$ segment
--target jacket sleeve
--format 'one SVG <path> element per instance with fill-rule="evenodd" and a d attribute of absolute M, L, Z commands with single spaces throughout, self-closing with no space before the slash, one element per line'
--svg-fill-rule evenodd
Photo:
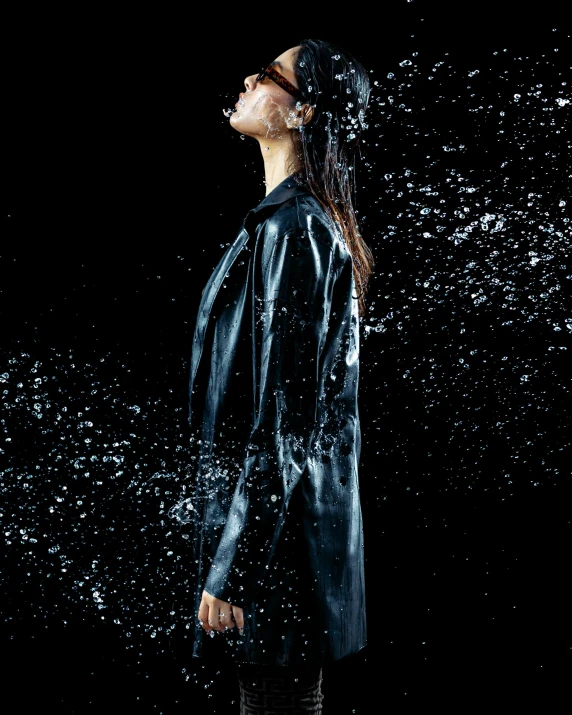
<path fill-rule="evenodd" d="M 226 523 L 204 587 L 206 591 L 218 598 L 241 606 L 252 602 L 269 566 L 285 520 L 290 497 L 304 471 L 315 423 L 320 386 L 320 356 L 326 337 L 334 278 L 333 273 L 334 253 L 331 237 L 300 230 L 279 236 L 266 235 L 262 241 L 261 257 L 256 266 L 259 277 L 254 289 L 253 340 L 254 401 L 253 426 Z"/>

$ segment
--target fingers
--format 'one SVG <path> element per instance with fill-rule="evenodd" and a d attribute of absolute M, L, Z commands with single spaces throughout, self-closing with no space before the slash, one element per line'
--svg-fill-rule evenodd
<path fill-rule="evenodd" d="M 239 607 L 235 606 L 231 606 L 234 622 L 240 631 L 242 631 L 244 627 L 244 620 L 243 609 Z"/>
<path fill-rule="evenodd" d="M 210 632 L 212 629 L 209 618 L 209 612 L 210 610 L 208 601 L 205 597 L 205 593 L 203 592 L 199 608 L 198 615 L 198 619 L 201 626 L 205 631 Z"/>
<path fill-rule="evenodd" d="M 218 628 L 215 630 L 222 631 L 234 628 L 234 623 L 232 618 L 232 614 L 231 605 L 228 603 L 217 599 L 219 609 L 218 620 Z"/>
<path fill-rule="evenodd" d="M 203 590 L 201 601 L 198 612 L 198 619 L 201 626 L 206 632 L 222 632 L 233 629 L 235 625 L 242 631 L 244 624 L 243 609 L 232 605 L 229 603 L 218 599 Z"/>

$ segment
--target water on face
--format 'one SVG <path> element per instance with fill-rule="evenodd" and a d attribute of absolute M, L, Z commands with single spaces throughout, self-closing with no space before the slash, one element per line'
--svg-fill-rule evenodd
<path fill-rule="evenodd" d="M 456 497 L 455 510 L 466 518 L 471 504 L 486 523 L 481 504 L 502 505 L 523 497 L 529 505 L 569 479 L 570 435 L 569 370 L 572 340 L 570 199 L 569 188 L 570 84 L 555 46 L 552 52 L 515 55 L 499 49 L 477 64 L 443 55 L 402 57 L 372 72 L 373 91 L 362 161 L 358 166 L 358 209 L 364 236 L 378 261 L 367 298 L 368 311 L 362 322 L 361 418 L 363 431 L 361 488 L 370 565 L 379 557 L 382 568 L 398 568 L 400 553 L 393 546 L 403 534 L 386 509 L 388 504 L 402 506 L 412 531 L 467 533 L 442 503 Z M 184 483 L 189 445 L 181 396 L 187 385 L 187 355 L 173 356 L 170 374 L 157 377 L 152 391 L 132 380 L 137 362 L 118 351 L 95 351 L 91 358 L 32 340 L 3 349 L 0 371 L 2 414 L 1 520 L 5 567 L 1 575 L 8 631 L 30 617 L 49 626 L 75 618 L 106 621 L 118 629 L 126 649 L 144 647 L 163 654 L 173 629 L 187 627 L 173 610 L 172 584 L 181 568 L 190 568 L 187 542 L 169 513 Z M 473 576 L 484 587 L 489 570 L 514 568 L 520 548 L 491 521 L 504 548 L 486 552 L 462 539 L 443 541 L 441 554 L 426 554 L 422 570 L 440 575 L 446 559 L 476 559 Z M 257 115 L 270 135 L 287 120 L 279 106 L 263 102 Z M 501 609 L 502 594 L 478 602 L 492 619 Z M 399 627 L 389 625 L 383 647 L 399 637 Z M 430 595 L 418 595 L 417 608 L 427 614 Z M 197 667 L 184 675 L 202 685 L 204 677 Z M 172 256 L 173 271 L 181 256 Z"/>
<path fill-rule="evenodd" d="M 269 95 L 263 94 L 256 101 L 253 105 L 251 111 L 256 120 L 263 126 L 263 138 L 270 139 L 280 139 L 284 133 L 286 128 L 292 121 L 292 111 L 287 107 L 281 104 Z"/>

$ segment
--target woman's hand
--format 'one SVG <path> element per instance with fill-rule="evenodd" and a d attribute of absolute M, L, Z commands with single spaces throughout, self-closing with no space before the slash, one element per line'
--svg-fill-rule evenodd
<path fill-rule="evenodd" d="M 227 629 L 233 629 L 236 624 L 241 634 L 244 626 L 243 609 L 216 598 L 205 591 L 203 591 L 200 605 L 198 613 L 198 619 L 203 629 L 208 632 L 215 631 L 224 631 Z"/>

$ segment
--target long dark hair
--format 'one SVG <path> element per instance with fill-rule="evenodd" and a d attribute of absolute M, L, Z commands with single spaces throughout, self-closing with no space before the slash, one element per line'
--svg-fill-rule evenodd
<path fill-rule="evenodd" d="M 375 261 L 372 253 L 361 235 L 354 207 L 356 195 L 355 163 L 360 154 L 360 137 L 363 129 L 367 128 L 365 118 L 370 96 L 370 82 L 366 70 L 351 54 L 325 41 L 306 39 L 301 42 L 294 69 L 298 86 L 314 109 L 311 120 L 300 129 L 299 136 L 300 140 L 301 166 L 297 173 L 340 227 L 353 260 L 353 266 L 360 316 L 365 313 L 365 296 Z"/>

